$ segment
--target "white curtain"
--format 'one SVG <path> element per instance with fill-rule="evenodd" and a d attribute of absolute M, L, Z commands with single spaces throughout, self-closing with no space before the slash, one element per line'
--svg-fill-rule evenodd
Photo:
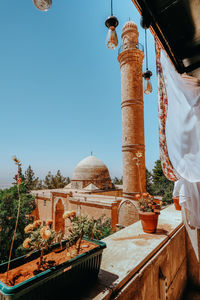
<path fill-rule="evenodd" d="M 167 147 L 170 160 L 173 166 L 180 178 L 175 184 L 173 195 L 179 197 L 180 204 L 190 210 L 190 216 L 189 221 L 190 225 L 200 228 L 200 81 L 193 77 L 177 73 L 167 56 L 165 52 L 161 49 L 161 55 L 160 60 L 163 72 L 168 101 L 168 109 L 166 123 L 166 135 Z"/>

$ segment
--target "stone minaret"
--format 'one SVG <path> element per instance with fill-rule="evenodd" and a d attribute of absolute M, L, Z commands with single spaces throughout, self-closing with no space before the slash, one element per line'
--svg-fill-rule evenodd
<path fill-rule="evenodd" d="M 129 20 L 123 27 L 121 36 L 123 43 L 121 50 L 118 56 L 118 60 L 120 64 L 121 74 L 121 87 L 122 101 L 121 105 L 122 111 L 122 142 L 123 164 L 123 195 L 125 199 L 134 200 L 136 194 L 140 192 L 140 186 L 138 173 L 138 169 L 136 165 L 136 161 L 133 159 L 138 151 L 142 153 L 141 163 L 140 167 L 141 173 L 142 191 L 146 191 L 145 166 L 144 123 L 143 91 L 142 65 L 144 56 L 144 52 L 138 49 L 138 32 L 136 24 Z"/>

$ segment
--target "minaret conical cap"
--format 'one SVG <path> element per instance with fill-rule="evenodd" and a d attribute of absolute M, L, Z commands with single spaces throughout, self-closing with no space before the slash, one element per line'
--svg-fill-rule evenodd
<path fill-rule="evenodd" d="M 135 30 L 136 29 L 137 31 L 137 25 L 132 21 L 127 21 L 123 26 L 122 31 L 122 33 L 125 31 L 129 30 L 132 29 L 130 30 L 134 29 Z"/>

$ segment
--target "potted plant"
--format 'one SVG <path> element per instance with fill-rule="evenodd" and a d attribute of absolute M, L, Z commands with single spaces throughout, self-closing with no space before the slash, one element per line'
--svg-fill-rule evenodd
<path fill-rule="evenodd" d="M 136 196 L 137 201 L 138 199 L 139 213 L 139 217 L 141 221 L 143 229 L 144 232 L 149 233 L 155 233 L 157 228 L 159 213 L 160 215 L 161 204 L 156 203 L 152 195 L 151 195 L 147 193 L 143 193 L 142 195 L 138 194 Z"/>
<path fill-rule="evenodd" d="M 139 182 L 140 190 L 140 194 L 136 194 L 136 200 L 138 201 L 139 213 L 139 217 L 141 221 L 143 229 L 144 232 L 149 233 L 155 233 L 156 231 L 157 226 L 158 222 L 158 217 L 160 213 L 160 210 L 162 202 L 159 204 L 156 200 L 155 201 L 153 196 L 148 193 L 143 193 L 142 188 L 141 176 L 140 167 L 141 164 L 140 161 L 143 155 L 142 152 L 138 151 L 133 158 L 136 164 L 138 171 Z"/>
<path fill-rule="evenodd" d="M 21 162 L 14 156 L 14 161 L 18 167 L 18 173 L 16 176 L 18 191 L 18 205 L 17 216 L 9 254 L 9 261 L 0 265 L 0 300 L 25 299 L 46 299 L 54 294 L 57 298 L 62 289 L 66 290 L 74 284 L 77 286 L 77 282 L 91 282 L 97 278 L 101 262 L 102 252 L 106 245 L 104 242 L 92 239 L 97 235 L 97 229 L 95 220 L 84 217 L 76 217 L 76 212 L 64 212 L 63 219 L 69 219 L 68 234 L 64 241 L 61 232 L 56 233 L 52 228 L 52 220 L 48 220 L 44 227 L 39 219 L 26 226 L 24 230 L 27 236 L 23 243 L 23 247 L 29 251 L 29 254 L 11 260 L 11 256 L 15 238 L 18 233 L 17 228 L 20 212 L 20 206 L 21 200 L 19 188 L 22 182 L 20 175 Z"/>
<path fill-rule="evenodd" d="M 84 282 L 88 281 L 91 282 L 97 278 L 100 267 L 102 252 L 106 246 L 104 242 L 95 240 L 91 240 L 91 238 L 96 236 L 97 231 L 94 220 L 87 217 L 76 217 L 74 212 L 65 212 L 63 217 L 70 219 L 70 225 L 68 229 L 69 234 L 65 240 L 61 241 L 62 236 L 61 232 L 57 233 L 50 228 L 51 221 L 42 227 L 40 219 L 25 227 L 25 231 L 28 236 L 23 243 L 23 247 L 30 250 L 28 254 L 10 261 L 10 269 L 7 276 L 6 272 L 8 263 L 0 264 L 0 295 L 1 299 L 45 299 L 53 294 L 57 291 L 72 286 L 79 281 Z M 84 237 L 86 234 L 90 239 Z"/>

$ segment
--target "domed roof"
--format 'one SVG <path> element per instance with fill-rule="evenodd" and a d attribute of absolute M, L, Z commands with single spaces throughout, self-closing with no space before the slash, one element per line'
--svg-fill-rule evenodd
<path fill-rule="evenodd" d="M 97 179 L 95 180 L 109 178 L 110 180 L 110 177 L 108 169 L 104 163 L 96 157 L 92 155 L 90 156 L 89 156 L 80 161 L 76 167 L 73 174 L 72 180 L 86 180 Z"/>

